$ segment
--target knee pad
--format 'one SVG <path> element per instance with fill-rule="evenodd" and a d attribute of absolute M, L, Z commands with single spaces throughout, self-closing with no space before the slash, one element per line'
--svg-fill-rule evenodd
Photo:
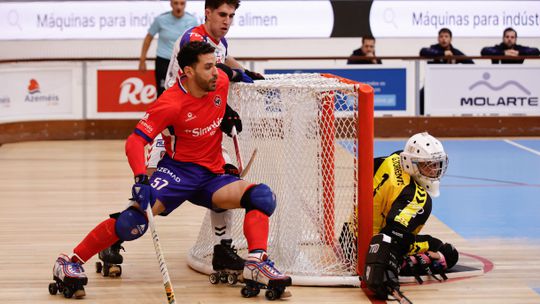
<path fill-rule="evenodd" d="M 258 184 L 248 189 L 243 195 L 241 201 L 241 206 L 246 209 L 246 212 L 248 212 L 255 209 L 259 210 L 269 216 L 272 215 L 276 207 L 276 198 L 270 187 L 264 184 Z"/>
<path fill-rule="evenodd" d="M 131 241 L 136 239 L 140 237 L 145 233 L 148 228 L 148 221 L 145 215 L 138 209 L 134 207 L 130 207 L 118 215 L 115 225 L 115 229 L 116 233 L 120 240 L 125 241 Z"/>

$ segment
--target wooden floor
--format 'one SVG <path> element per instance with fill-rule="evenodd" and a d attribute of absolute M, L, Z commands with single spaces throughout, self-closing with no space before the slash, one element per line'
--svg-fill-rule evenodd
<path fill-rule="evenodd" d="M 122 141 L 53 141 L 7 144 L 0 147 L 0 168 L 3 173 L 0 177 L 0 303 L 65 303 L 69 301 L 58 295 L 48 295 L 47 286 L 51 279 L 51 270 L 58 253 L 69 253 L 88 231 L 109 214 L 123 209 L 130 193 L 132 178 L 124 153 Z M 493 270 L 481 276 L 443 283 L 404 286 L 403 290 L 414 303 L 540 303 L 540 295 L 531 288 L 540 286 L 540 245 L 527 244 L 523 241 L 480 240 L 476 241 L 464 240 L 432 216 L 425 231 L 455 244 L 462 251 L 485 258 L 494 264 Z M 205 210 L 186 203 L 170 216 L 157 219 L 158 229 L 179 303 L 242 303 L 267 302 L 263 297 L 245 299 L 240 296 L 240 286 L 214 286 L 209 284 L 207 276 L 195 272 L 186 265 L 186 254 L 196 238 Z M 105 278 L 94 272 L 95 257 L 85 266 L 88 276 L 87 297 L 80 303 L 166 303 L 164 292 L 152 242 L 148 232 L 142 239 L 126 244 L 124 272 L 120 279 Z M 292 303 L 371 303 L 359 288 L 301 287 L 292 286 L 290 290 L 294 296 L 282 301 Z"/>

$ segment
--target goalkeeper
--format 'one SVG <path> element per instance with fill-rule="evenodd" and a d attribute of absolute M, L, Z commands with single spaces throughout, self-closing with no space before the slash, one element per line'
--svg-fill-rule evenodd
<path fill-rule="evenodd" d="M 432 197 L 439 197 L 439 182 L 447 169 L 448 159 L 441 142 L 426 132 L 412 135 L 407 142 L 403 151 L 398 151 L 386 157 L 375 158 L 373 185 L 374 214 L 373 223 L 373 235 L 366 258 L 363 278 L 368 288 L 380 298 L 387 299 L 389 295 L 402 295 L 399 291 L 398 275 L 414 275 L 418 282 L 422 283 L 421 275 L 429 274 L 438 279 L 446 279 L 445 271 L 454 266 L 458 259 L 458 251 L 451 245 L 431 236 L 418 234 L 427 220 L 432 210 Z M 340 239 L 342 243 L 348 230 L 344 230 Z"/>

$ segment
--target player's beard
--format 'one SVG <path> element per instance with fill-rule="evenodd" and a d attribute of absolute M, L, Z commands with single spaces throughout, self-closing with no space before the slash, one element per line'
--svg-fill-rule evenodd
<path fill-rule="evenodd" d="M 195 80 L 198 86 L 202 89 L 207 92 L 215 91 L 217 84 L 217 76 L 213 77 L 209 80 L 207 81 L 197 75 L 195 78 Z"/>

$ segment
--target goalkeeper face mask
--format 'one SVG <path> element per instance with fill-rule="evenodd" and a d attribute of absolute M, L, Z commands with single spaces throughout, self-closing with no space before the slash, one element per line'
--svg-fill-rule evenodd
<path fill-rule="evenodd" d="M 407 173 L 432 196 L 435 197 L 439 196 L 439 181 L 445 173 L 448 165 L 448 157 L 444 150 L 441 142 L 426 132 L 412 135 L 412 137 L 407 141 L 403 152 L 400 155 L 401 163 L 403 170 Z"/>

